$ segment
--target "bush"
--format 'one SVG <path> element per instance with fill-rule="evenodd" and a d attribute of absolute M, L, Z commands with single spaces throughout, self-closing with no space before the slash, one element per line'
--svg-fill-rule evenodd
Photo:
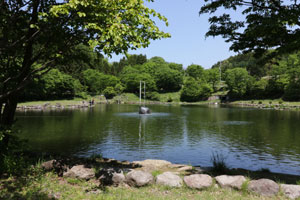
<path fill-rule="evenodd" d="M 115 95 L 116 97 L 116 92 L 113 87 L 107 87 L 103 92 L 103 93 L 107 100 L 108 99 L 112 99 Z"/>
<path fill-rule="evenodd" d="M 173 102 L 173 100 L 171 96 L 169 96 L 167 100 L 167 102 Z"/>
<path fill-rule="evenodd" d="M 147 99 L 155 101 L 159 101 L 159 93 L 157 92 L 150 92 L 146 93 L 146 99 Z"/>

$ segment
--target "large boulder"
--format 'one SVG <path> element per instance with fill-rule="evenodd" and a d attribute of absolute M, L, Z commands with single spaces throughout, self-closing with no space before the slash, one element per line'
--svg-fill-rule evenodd
<path fill-rule="evenodd" d="M 254 180 L 250 181 L 248 187 L 249 191 L 254 192 L 263 196 L 271 196 L 276 195 L 279 191 L 279 185 L 273 181 L 268 179 L 260 179 L 258 180 Z"/>
<path fill-rule="evenodd" d="M 294 185 L 282 184 L 280 185 L 283 192 L 287 197 L 291 199 L 295 199 L 300 198 L 300 185 Z"/>
<path fill-rule="evenodd" d="M 150 184 L 152 184 L 154 180 L 153 176 L 150 173 L 138 170 L 133 170 L 127 174 L 126 177 L 126 181 L 128 185 L 138 187 L 144 186 Z"/>
<path fill-rule="evenodd" d="M 163 160 L 158 160 L 146 159 L 148 160 L 140 161 L 133 161 L 134 164 L 137 164 L 143 166 L 141 167 L 145 167 L 158 168 L 167 167 L 173 163 Z"/>
<path fill-rule="evenodd" d="M 113 184 L 117 186 L 118 185 L 120 185 L 125 182 L 125 174 L 124 176 L 123 172 L 119 173 L 114 173 L 112 179 Z"/>
<path fill-rule="evenodd" d="M 243 184 L 246 180 L 247 179 L 243 176 L 234 176 L 222 175 L 215 177 L 215 178 L 218 184 L 223 188 L 228 188 L 241 189 Z"/>
<path fill-rule="evenodd" d="M 156 183 L 162 185 L 173 187 L 181 187 L 183 182 L 181 178 L 177 175 L 173 174 L 175 173 L 169 172 L 164 172 L 164 173 L 157 176 L 156 179 Z"/>
<path fill-rule="evenodd" d="M 93 169 L 89 168 L 87 168 L 83 165 L 75 165 L 77 166 L 73 166 L 70 170 L 63 174 L 64 177 L 76 178 L 81 179 L 88 180 L 95 177 L 95 173 Z"/>
<path fill-rule="evenodd" d="M 213 182 L 212 177 L 208 175 L 204 174 L 193 174 L 195 175 L 186 176 L 184 177 L 184 181 L 187 186 L 191 188 L 198 189 L 202 189 L 207 188 L 211 186 L 212 186 Z"/>

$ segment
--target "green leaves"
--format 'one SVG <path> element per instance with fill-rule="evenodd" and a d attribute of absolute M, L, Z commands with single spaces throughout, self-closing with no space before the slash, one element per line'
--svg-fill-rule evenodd
<path fill-rule="evenodd" d="M 73 0 L 61 5 L 53 6 L 49 12 L 56 17 L 63 16 L 67 17 L 75 14 L 79 17 L 72 17 L 72 24 L 80 25 L 77 28 L 83 28 L 88 33 L 92 33 L 89 44 L 108 55 L 115 53 L 124 53 L 129 49 L 134 49 L 148 46 L 151 40 L 170 37 L 170 34 L 160 31 L 153 20 L 155 17 L 164 22 L 168 25 L 166 18 L 152 9 L 147 8 L 142 1 L 132 0 L 104 0 L 100 1 L 94 0 L 89 1 L 79 0 Z"/>
<path fill-rule="evenodd" d="M 251 1 L 237 0 L 232 1 L 224 0 L 205 0 L 206 4 L 203 5 L 200 10 L 200 15 L 207 13 L 213 15 L 209 19 L 211 26 L 205 36 L 221 36 L 226 39 L 225 42 L 232 42 L 230 49 L 236 52 L 249 52 L 254 51 L 258 55 L 262 55 L 268 49 L 274 48 L 277 50 L 271 55 L 282 54 L 300 49 L 300 42 L 298 42 L 300 38 L 300 30 L 299 26 L 300 22 L 299 16 L 300 12 L 297 1 L 277 1 L 255 0 Z M 230 13 L 238 12 L 246 17 L 242 20 L 236 22 Z M 223 12 L 223 14 L 217 15 L 217 11 Z"/>

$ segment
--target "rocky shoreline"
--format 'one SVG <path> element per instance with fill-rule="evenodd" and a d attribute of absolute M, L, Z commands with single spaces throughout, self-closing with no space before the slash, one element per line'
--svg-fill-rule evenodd
<path fill-rule="evenodd" d="M 154 184 L 177 188 L 186 187 L 197 190 L 204 190 L 212 187 L 219 188 L 233 189 L 240 191 L 246 191 L 250 193 L 268 197 L 274 197 L 280 193 L 283 193 L 285 197 L 292 199 L 300 198 L 300 185 L 292 184 L 280 184 L 271 179 L 258 176 L 260 178 L 253 179 L 248 171 L 248 176 L 234 174 L 234 170 L 226 174 L 218 174 L 216 175 L 207 169 L 199 167 L 195 167 L 187 165 L 178 164 L 174 164 L 164 160 L 149 160 L 129 162 L 127 161 L 118 161 L 113 159 L 97 158 L 93 160 L 91 159 L 83 160 L 85 159 L 68 159 L 52 160 L 42 163 L 42 166 L 45 171 L 54 171 L 60 176 L 64 178 L 73 178 L 87 181 L 93 179 L 98 182 L 99 188 L 109 186 L 114 187 L 123 186 L 128 188 L 133 187 L 137 188 L 149 185 Z M 300 176 L 293 176 L 295 182 L 300 180 Z M 286 178 L 293 175 L 282 175 Z M 276 176 L 272 178 L 277 180 Z M 287 182 L 292 182 L 288 180 Z"/>

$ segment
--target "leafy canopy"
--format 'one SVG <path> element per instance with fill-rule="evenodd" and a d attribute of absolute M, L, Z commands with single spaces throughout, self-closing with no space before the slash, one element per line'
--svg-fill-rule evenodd
<path fill-rule="evenodd" d="M 285 1 L 279 0 L 254 0 L 250 1 L 244 0 L 203 0 L 207 3 L 201 7 L 200 14 L 204 14 L 206 13 L 213 14 L 213 16 L 209 18 L 210 26 L 209 30 L 206 34 L 206 36 L 222 36 L 228 42 L 232 42 L 230 49 L 236 52 L 240 51 L 245 52 L 255 51 L 259 56 L 268 49 L 273 48 L 277 50 L 273 52 L 273 55 L 296 51 L 300 49 L 300 6 L 298 1 L 292 0 Z M 244 19 L 235 20 L 231 13 L 240 12 L 244 16 Z M 224 12 L 220 15 L 217 15 L 217 11 Z"/>
<path fill-rule="evenodd" d="M 88 45 L 94 50 L 109 55 L 113 53 L 126 53 L 128 49 L 136 49 L 142 47 L 147 47 L 152 39 L 153 40 L 170 37 L 170 35 L 160 30 L 155 24 L 155 19 L 158 19 L 168 24 L 167 20 L 164 16 L 145 6 L 143 0 L 71 0 L 67 1 L 55 0 L 20 0 L 16 1 L 4 0 L 0 2 L 0 68 L 1 72 L 0 79 L 0 102 L 5 101 L 12 96 L 17 95 L 35 76 L 39 76 L 46 72 L 51 68 L 55 67 L 59 61 L 73 48 L 79 44 Z"/>

